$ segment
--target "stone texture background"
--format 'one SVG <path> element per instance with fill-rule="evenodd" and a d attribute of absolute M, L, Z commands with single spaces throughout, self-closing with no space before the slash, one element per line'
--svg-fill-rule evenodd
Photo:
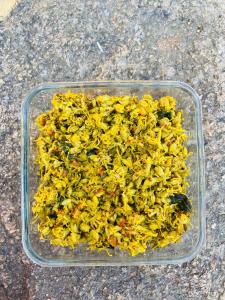
<path fill-rule="evenodd" d="M 225 0 L 164 0 L 158 1 L 136 0 L 63 0 L 21 0 L 8 16 L 0 24 L 0 187 L 0 300 L 14 299 L 53 300 L 85 299 L 152 300 L 158 299 L 175 300 L 198 299 L 225 300 L 225 206 L 224 202 L 225 186 L 225 23 Z M 173 79 L 188 82 L 201 94 L 203 108 L 206 161 L 207 241 L 203 251 L 192 261 L 181 266 L 111 267 L 42 268 L 31 263 L 24 253 L 21 246 L 20 198 L 20 106 L 23 99 L 30 89 L 40 83 L 48 81 L 73 81 L 90 79 Z"/>

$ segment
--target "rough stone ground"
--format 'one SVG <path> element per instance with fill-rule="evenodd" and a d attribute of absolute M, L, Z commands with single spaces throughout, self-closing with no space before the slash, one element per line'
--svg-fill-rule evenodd
<path fill-rule="evenodd" d="M 0 300 L 13 299 L 54 300 L 84 299 L 153 300 L 158 299 L 175 300 L 198 299 L 225 300 L 225 206 L 224 202 L 225 186 L 225 23 L 225 0 L 166 0 L 162 1 L 132 0 L 63 0 L 21 0 L 9 16 L 0 23 L 0 191 Z M 112 267 L 60 268 L 42 268 L 31 263 L 25 255 L 21 246 L 20 197 L 20 106 L 23 99 L 30 89 L 40 83 L 47 81 L 69 81 L 99 79 L 160 79 L 182 80 L 190 83 L 202 97 L 206 160 L 207 241 L 202 253 L 192 261 L 181 266 Z"/>

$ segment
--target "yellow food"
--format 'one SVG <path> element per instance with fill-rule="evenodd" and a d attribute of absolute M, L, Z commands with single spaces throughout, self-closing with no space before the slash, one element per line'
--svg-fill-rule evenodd
<path fill-rule="evenodd" d="M 186 163 L 189 153 L 184 144 L 187 138 L 185 131 L 182 127 L 182 111 L 176 109 L 176 100 L 168 95 L 154 101 L 151 95 L 147 94 L 140 99 L 134 96 L 116 96 L 102 95 L 94 97 L 68 92 L 64 94 L 56 94 L 52 100 L 52 109 L 40 115 L 36 120 L 39 130 L 39 134 L 36 140 L 40 182 L 32 209 L 36 220 L 41 239 L 48 239 L 51 244 L 68 247 L 75 247 L 79 244 L 84 243 L 92 250 L 108 250 L 116 247 L 122 250 L 127 250 L 132 256 L 145 252 L 148 246 L 154 249 L 179 241 L 190 223 L 191 205 L 185 194 L 188 183 L 186 179 L 189 173 Z"/>

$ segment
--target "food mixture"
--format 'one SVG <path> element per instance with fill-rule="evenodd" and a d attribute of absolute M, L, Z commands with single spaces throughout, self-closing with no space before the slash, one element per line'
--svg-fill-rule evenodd
<path fill-rule="evenodd" d="M 128 251 L 132 256 L 145 252 L 147 247 L 156 248 L 163 247 L 179 241 L 190 223 L 191 208 L 191 202 L 186 195 L 188 184 L 186 178 L 189 173 L 186 163 L 189 153 L 184 144 L 187 138 L 185 131 L 182 127 L 182 111 L 176 109 L 176 100 L 168 95 L 154 101 L 151 95 L 147 94 L 140 99 L 135 96 L 118 96 L 102 95 L 94 97 L 68 92 L 64 94 L 56 94 L 52 100 L 52 109 L 40 115 L 36 120 L 39 130 L 39 134 L 36 140 L 37 152 L 36 162 L 39 166 L 40 182 L 33 206 L 34 219 L 37 223 L 41 239 L 48 239 L 52 245 L 64 246 L 73 248 L 80 244 L 86 244 L 91 250 L 105 250 L 110 254 L 110 249 L 115 248 Z"/>

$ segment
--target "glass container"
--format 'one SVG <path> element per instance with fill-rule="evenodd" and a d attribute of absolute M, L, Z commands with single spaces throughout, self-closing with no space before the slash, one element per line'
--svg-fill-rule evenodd
<path fill-rule="evenodd" d="M 32 90 L 25 99 L 22 106 L 22 138 L 21 171 L 21 184 L 22 236 L 23 246 L 26 253 L 31 260 L 39 265 L 50 266 L 68 266 L 77 265 L 81 266 L 114 265 L 172 264 L 179 264 L 185 262 L 194 258 L 200 250 L 203 244 L 205 235 L 205 202 L 204 195 L 205 191 L 204 176 L 204 152 L 202 128 L 202 117 L 200 100 L 198 95 L 188 84 L 174 81 L 106 81 L 102 82 L 92 82 L 50 83 L 44 84 Z M 169 95 L 175 97 L 177 101 L 177 107 L 183 110 L 184 114 L 184 120 L 183 127 L 186 129 L 188 137 L 187 145 L 188 149 L 192 154 L 186 163 L 190 169 L 188 196 L 192 199 L 193 210 L 191 220 L 192 225 L 182 238 L 181 242 L 156 250 L 148 249 L 145 253 L 132 257 L 126 252 L 115 250 L 114 256 L 108 256 L 105 251 L 100 252 L 88 250 L 85 246 L 80 246 L 74 249 L 53 246 L 47 241 L 40 241 L 37 229 L 33 222 L 32 205 L 39 181 L 37 174 L 38 167 L 35 163 L 35 147 L 34 140 L 38 133 L 35 118 L 40 114 L 51 108 L 51 99 L 54 94 L 68 91 L 69 90 L 76 93 L 82 93 L 95 96 L 100 94 L 119 95 L 135 95 L 139 97 L 146 93 L 150 94 L 156 99 L 165 95 Z"/>

